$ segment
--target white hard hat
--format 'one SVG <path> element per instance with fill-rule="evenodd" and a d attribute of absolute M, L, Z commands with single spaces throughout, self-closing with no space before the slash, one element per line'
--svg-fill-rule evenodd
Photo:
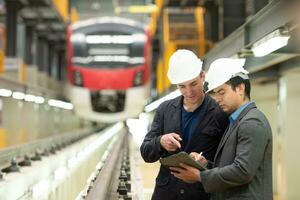
<path fill-rule="evenodd" d="M 184 49 L 180 49 L 173 53 L 169 60 L 168 77 L 169 79 L 172 84 L 177 84 L 185 82 L 193 79 L 197 77 L 200 73 L 202 69 L 202 62 L 192 51 Z"/>
<path fill-rule="evenodd" d="M 239 76 L 244 79 L 249 79 L 248 75 L 246 74 L 250 73 L 242 67 L 245 63 L 245 59 L 239 59 L 225 58 L 221 58 L 212 62 L 206 75 L 206 81 L 208 84 L 208 90 L 205 92 L 208 92 L 216 88 L 225 83 L 229 80 L 234 77 Z"/>

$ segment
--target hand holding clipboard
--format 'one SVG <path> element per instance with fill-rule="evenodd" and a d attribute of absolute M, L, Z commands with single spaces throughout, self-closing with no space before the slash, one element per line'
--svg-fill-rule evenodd
<path fill-rule="evenodd" d="M 184 163 L 185 164 L 196 168 L 202 171 L 203 170 L 207 169 L 206 166 L 201 165 L 200 163 L 193 159 L 190 155 L 183 151 L 178 153 L 167 157 L 163 158 L 160 159 L 160 163 L 168 167 L 180 167 L 180 163 Z"/>

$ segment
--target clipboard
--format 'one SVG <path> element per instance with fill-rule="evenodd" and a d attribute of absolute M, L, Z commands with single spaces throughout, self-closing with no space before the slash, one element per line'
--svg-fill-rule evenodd
<path fill-rule="evenodd" d="M 185 164 L 196 168 L 203 171 L 203 170 L 207 169 L 206 167 L 201 165 L 200 163 L 195 160 L 185 152 L 183 151 L 180 152 L 176 154 L 174 154 L 170 156 L 166 157 L 160 159 L 160 163 L 168 167 L 180 167 L 179 163 L 183 163 Z"/>

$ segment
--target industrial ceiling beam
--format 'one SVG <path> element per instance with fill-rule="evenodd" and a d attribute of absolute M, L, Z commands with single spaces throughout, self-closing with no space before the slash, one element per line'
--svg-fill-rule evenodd
<path fill-rule="evenodd" d="M 262 9 L 248 21 L 219 43 L 205 55 L 204 61 L 204 69 L 208 69 L 210 64 L 215 60 L 222 57 L 230 57 L 244 52 L 245 50 L 248 51 L 253 43 L 258 40 L 262 38 L 269 33 L 281 27 L 289 26 L 294 23 L 295 20 L 300 19 L 299 14 L 297 10 L 300 6 L 300 2 L 298 1 L 274 0 Z M 254 65 L 246 63 L 245 67 L 251 72 L 258 71 L 266 67 L 272 66 L 275 63 L 281 62 L 286 60 L 286 58 L 290 58 L 295 57 L 294 52 L 291 52 L 292 54 L 288 56 L 284 53 L 276 56 L 266 56 L 269 57 L 265 62 L 255 62 L 255 60 L 260 60 L 256 58 L 253 59 Z M 269 59 L 273 59 L 272 63 Z"/>

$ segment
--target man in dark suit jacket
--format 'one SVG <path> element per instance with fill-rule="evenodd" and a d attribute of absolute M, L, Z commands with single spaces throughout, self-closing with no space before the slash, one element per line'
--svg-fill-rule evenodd
<path fill-rule="evenodd" d="M 250 100 L 250 84 L 247 71 L 242 66 L 239 60 L 231 59 L 220 59 L 212 63 L 207 75 L 208 90 L 216 100 L 223 110 L 229 114 L 230 123 L 218 147 L 213 163 L 208 162 L 210 169 L 199 172 L 199 170 L 183 164 L 181 168 L 172 168 L 174 176 L 187 182 L 202 182 L 205 191 L 212 192 L 212 200 L 235 200 L 239 199 L 256 200 L 268 200 L 273 199 L 272 188 L 272 132 L 268 121 L 262 112 L 258 110 L 254 102 Z M 190 154 L 202 164 L 207 164 L 207 160 L 202 156 L 196 153 Z M 224 66 L 225 63 L 229 64 Z"/>
<path fill-rule="evenodd" d="M 208 158 L 213 159 L 218 145 L 224 131 L 227 125 L 227 116 L 220 108 L 212 98 L 205 94 L 203 90 L 204 72 L 202 72 L 202 63 L 193 52 L 186 50 L 178 50 L 170 57 L 168 76 L 171 82 L 177 86 L 182 95 L 174 99 L 165 102 L 160 105 L 157 110 L 150 130 L 147 134 L 140 148 L 143 159 L 147 162 L 156 162 L 162 157 L 171 155 L 180 151 L 184 151 L 188 153 L 195 152 L 201 152 Z M 168 167 L 161 165 L 159 173 L 156 179 L 156 183 L 154 192 L 152 196 L 152 200 L 174 200 L 183 199 L 194 200 L 198 199 L 205 200 L 209 200 L 209 194 L 205 192 L 201 183 L 186 183 L 172 176 Z"/>

